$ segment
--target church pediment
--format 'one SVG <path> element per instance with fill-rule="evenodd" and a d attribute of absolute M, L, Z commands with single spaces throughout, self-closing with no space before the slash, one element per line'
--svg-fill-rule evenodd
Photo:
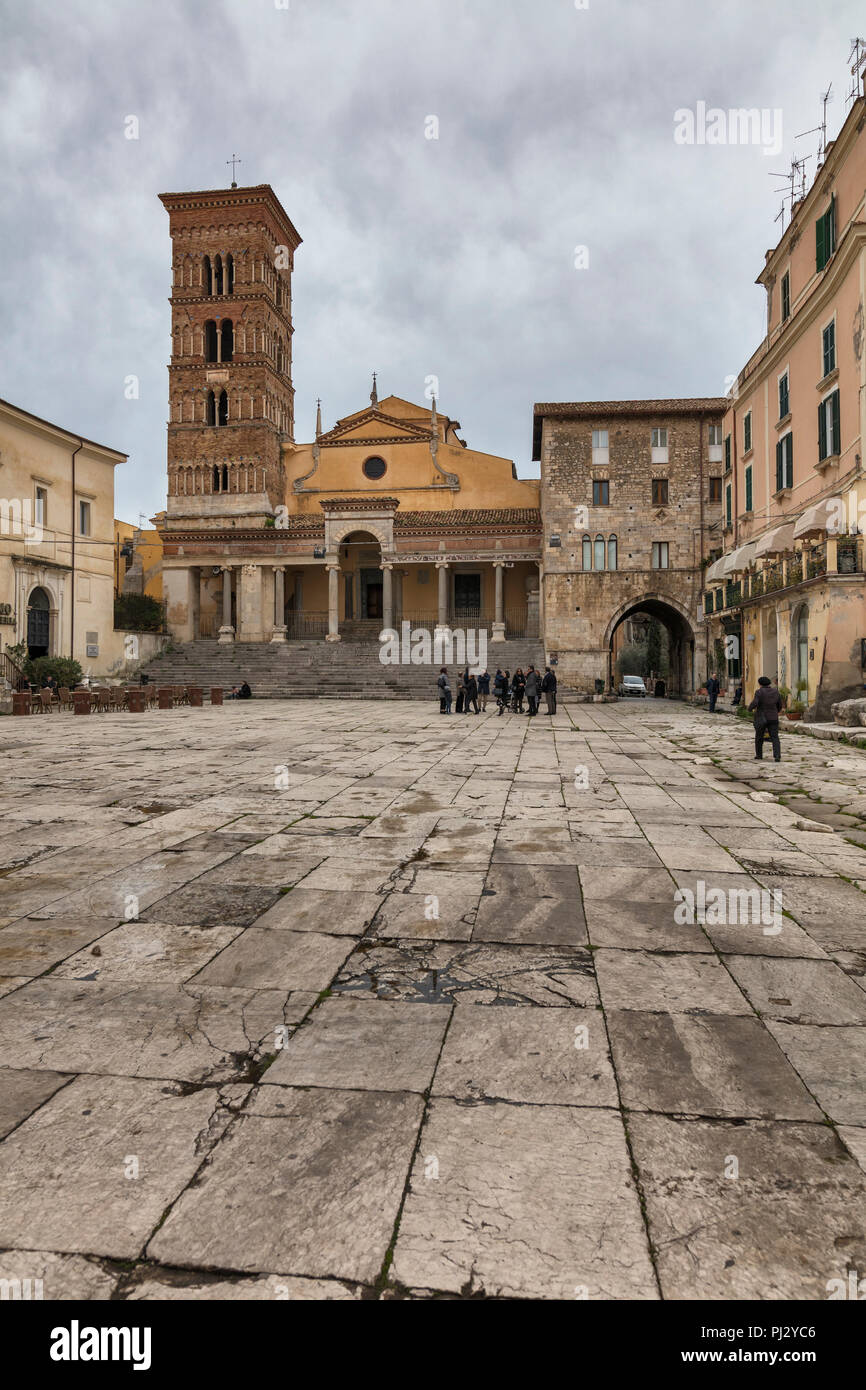
<path fill-rule="evenodd" d="M 373 407 L 341 421 L 331 430 L 321 435 L 319 441 L 320 445 L 379 443 L 415 443 L 429 440 L 429 426 L 425 429 L 408 421 L 396 419 Z"/>

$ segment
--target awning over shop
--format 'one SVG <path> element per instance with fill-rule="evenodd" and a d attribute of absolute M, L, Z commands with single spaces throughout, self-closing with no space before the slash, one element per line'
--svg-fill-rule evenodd
<path fill-rule="evenodd" d="M 756 542 L 750 542 L 726 554 L 723 558 L 724 567 L 722 572 L 725 577 L 731 574 L 745 570 L 755 560 Z"/>
<path fill-rule="evenodd" d="M 725 557 L 722 556 L 711 564 L 708 568 L 705 575 L 705 587 L 715 583 L 721 583 L 723 578 L 723 568 Z"/>
<path fill-rule="evenodd" d="M 793 538 L 797 539 L 830 531 L 835 534 L 844 529 L 844 504 L 839 497 L 826 498 L 806 510 L 794 525 Z M 843 523 L 840 527 L 840 519 Z"/>
<path fill-rule="evenodd" d="M 755 553 L 756 559 L 765 558 L 783 553 L 793 547 L 794 529 L 794 523 L 786 523 L 772 529 L 757 540 Z"/>

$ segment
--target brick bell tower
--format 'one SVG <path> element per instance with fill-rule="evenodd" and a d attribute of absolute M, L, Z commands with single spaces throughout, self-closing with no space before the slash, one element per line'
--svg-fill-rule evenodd
<path fill-rule="evenodd" d="M 291 278 L 295 250 L 302 240 L 269 185 L 235 187 L 229 189 L 159 195 L 169 214 L 172 243 L 172 346 L 169 375 L 167 530 L 196 527 L 219 529 L 261 521 L 284 501 L 285 483 L 280 443 L 293 441 Z"/>

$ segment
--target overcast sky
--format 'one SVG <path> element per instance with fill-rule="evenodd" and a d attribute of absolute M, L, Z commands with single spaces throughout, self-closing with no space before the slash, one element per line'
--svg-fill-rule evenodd
<path fill-rule="evenodd" d="M 1 0 L 4 58 L 0 86 L 4 193 L 0 205 L 3 324 L 0 395 L 34 413 L 130 454 L 116 475 L 116 514 L 133 521 L 164 506 L 170 273 L 169 223 L 158 193 L 227 186 L 227 157 L 240 154 L 239 184 L 270 183 L 304 240 L 296 256 L 293 290 L 296 439 L 310 439 L 320 394 L 326 427 L 367 402 L 373 368 L 381 391 L 423 402 L 426 377 L 439 377 L 441 410 L 460 420 L 470 447 L 514 458 L 521 476 L 538 475 L 530 459 L 533 401 L 721 394 L 765 332 L 765 296 L 753 282 L 779 233 L 777 187 L 796 150 L 814 176 L 817 137 L 793 138 L 820 121 L 819 93 L 833 83 L 827 134 L 835 135 L 845 115 L 850 41 L 864 26 L 863 5 L 852 0 L 729 0 L 717 6 L 684 0 L 499 0 L 287 0 L 52 0 Z M 676 144 L 675 111 L 706 107 L 781 110 L 782 150 L 768 156 L 759 144 Z M 125 399 L 124 381 L 139 377 L 139 399 Z M 138 117 L 139 139 L 124 138 L 128 116 Z M 575 247 L 587 247 L 589 265 L 576 269 Z"/>

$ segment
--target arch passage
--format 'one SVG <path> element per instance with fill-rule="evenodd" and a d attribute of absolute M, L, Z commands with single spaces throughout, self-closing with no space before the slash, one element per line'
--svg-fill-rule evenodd
<path fill-rule="evenodd" d="M 615 685 L 615 654 L 622 644 L 623 624 L 642 616 L 658 620 L 667 631 L 669 672 L 666 681 L 667 693 L 683 697 L 695 690 L 695 644 L 697 635 L 691 620 L 679 604 L 667 598 L 651 595 L 646 595 L 626 603 L 611 618 L 605 635 L 609 656 L 609 683 Z"/>

